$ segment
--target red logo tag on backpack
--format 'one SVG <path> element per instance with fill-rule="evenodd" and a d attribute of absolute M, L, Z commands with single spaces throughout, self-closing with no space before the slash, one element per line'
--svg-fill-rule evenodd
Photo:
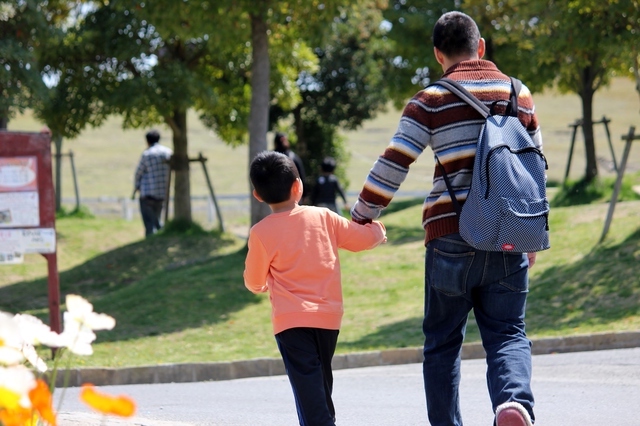
<path fill-rule="evenodd" d="M 515 245 L 514 244 L 506 243 L 502 245 L 502 250 L 505 251 L 511 251 L 515 249 Z"/>

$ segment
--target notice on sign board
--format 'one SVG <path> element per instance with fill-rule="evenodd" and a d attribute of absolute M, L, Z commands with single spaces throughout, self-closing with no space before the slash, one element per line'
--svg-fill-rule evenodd
<path fill-rule="evenodd" d="M 37 157 L 33 156 L 23 157 L 0 157 L 0 228 L 7 228 L 39 226 L 40 222 L 39 202 L 37 176 Z"/>
<path fill-rule="evenodd" d="M 23 253 L 54 253 L 56 248 L 56 236 L 54 228 L 39 228 L 35 229 L 8 229 L 0 230 L 0 253 L 8 254 Z"/>
<path fill-rule="evenodd" d="M 24 257 L 22 253 L 18 253 L 16 252 L 14 253 L 0 253 L 0 265 L 7 264 L 19 264 L 24 262 Z"/>

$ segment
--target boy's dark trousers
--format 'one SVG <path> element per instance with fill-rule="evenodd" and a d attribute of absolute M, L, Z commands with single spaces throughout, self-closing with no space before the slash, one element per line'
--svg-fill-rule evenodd
<path fill-rule="evenodd" d="M 275 335 L 276 340 L 284 362 L 285 368 L 293 390 L 300 426 L 335 426 L 335 409 L 331 398 L 333 382 L 331 363 L 336 347 L 339 330 L 333 330 L 314 328 L 291 328 L 283 331 Z"/>

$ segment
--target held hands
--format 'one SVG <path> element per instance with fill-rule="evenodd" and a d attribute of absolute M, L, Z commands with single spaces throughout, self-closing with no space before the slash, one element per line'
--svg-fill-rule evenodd
<path fill-rule="evenodd" d="M 529 269 L 531 269 L 534 265 L 536 261 L 536 257 L 537 253 L 535 252 L 531 253 L 527 253 L 527 257 L 529 262 Z"/>

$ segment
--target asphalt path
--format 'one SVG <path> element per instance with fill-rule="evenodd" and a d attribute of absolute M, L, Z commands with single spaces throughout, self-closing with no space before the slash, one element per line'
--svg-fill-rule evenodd
<path fill-rule="evenodd" d="M 191 425 L 240 426 L 294 426 L 298 424 L 292 395 L 286 376 L 271 376 L 222 381 L 141 385 L 101 386 L 100 390 L 114 395 L 125 394 L 135 399 L 138 407 L 136 417 L 129 419 L 102 418 L 90 412 L 78 399 L 79 388 L 67 388 L 59 414 L 59 425 L 150 426 Z M 533 388 L 536 399 L 536 426 L 640 426 L 640 348 L 539 355 L 533 357 Z M 427 425 L 420 363 L 401 365 L 334 370 L 334 397 L 338 426 L 400 426 Z M 485 361 L 480 359 L 462 361 L 461 406 L 465 426 L 492 426 L 493 416 L 485 382 Z M 61 390 L 57 390 L 55 396 L 61 398 Z"/>

